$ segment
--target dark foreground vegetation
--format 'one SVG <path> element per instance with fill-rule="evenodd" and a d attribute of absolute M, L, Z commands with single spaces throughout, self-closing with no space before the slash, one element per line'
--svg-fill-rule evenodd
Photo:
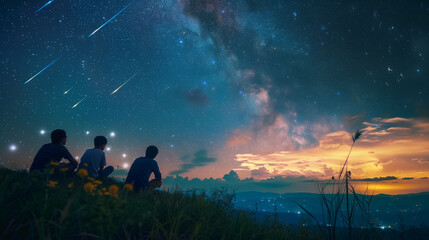
<path fill-rule="evenodd" d="M 131 186 L 109 179 L 99 181 L 86 176 L 86 172 L 80 172 L 75 176 L 67 176 L 60 171 L 56 173 L 52 171 L 46 174 L 21 172 L 0 168 L 0 239 L 321 239 L 325 237 L 318 228 L 305 223 L 297 225 L 283 225 L 276 221 L 276 213 L 272 215 L 271 219 L 262 220 L 247 212 L 237 210 L 233 208 L 234 195 L 229 194 L 225 191 L 219 191 L 209 195 L 192 192 L 170 191 L 134 192 Z M 353 235 L 358 239 L 401 239 L 401 233 L 392 231 L 381 231 L 377 229 L 356 229 Z"/>
<path fill-rule="evenodd" d="M 210 196 L 204 194 L 188 193 L 183 193 L 179 191 L 167 192 L 158 191 L 134 193 L 129 185 L 125 185 L 110 179 L 102 181 L 91 179 L 83 174 L 69 177 L 64 174 L 43 174 L 18 172 L 0 168 L 0 239 L 150 239 L 312 239 L 308 229 L 295 230 L 270 224 L 259 224 L 252 217 L 245 213 L 233 210 L 233 196 L 220 191 Z"/>

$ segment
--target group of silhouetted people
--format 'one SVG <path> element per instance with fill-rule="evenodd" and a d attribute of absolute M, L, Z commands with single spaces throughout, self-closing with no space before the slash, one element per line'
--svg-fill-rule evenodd
<path fill-rule="evenodd" d="M 56 169 L 65 169 L 68 173 L 73 174 L 76 169 L 86 169 L 89 176 L 97 179 L 108 177 L 115 169 L 111 166 L 107 166 L 104 150 L 107 144 L 107 138 L 103 136 L 98 136 L 94 138 L 94 148 L 88 149 L 86 150 L 81 158 L 80 164 L 76 161 L 65 146 L 67 139 L 66 131 L 58 129 L 51 132 L 51 143 L 42 146 L 37 153 L 30 168 L 30 171 L 44 171 L 51 162 L 59 163 L 56 167 Z M 135 160 L 131 166 L 126 179 L 126 182 L 132 184 L 135 190 L 152 190 L 162 185 L 161 173 L 158 166 L 157 162 L 154 160 L 158 153 L 158 148 L 154 146 L 147 147 L 145 157 L 140 157 Z M 149 178 L 153 172 L 156 178 L 149 182 Z M 70 163 L 60 163 L 62 159 L 66 159 Z"/>

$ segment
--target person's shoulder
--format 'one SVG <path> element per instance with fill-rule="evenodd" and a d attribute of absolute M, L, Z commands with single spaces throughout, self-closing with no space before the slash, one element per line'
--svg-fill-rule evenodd
<path fill-rule="evenodd" d="M 64 145 L 51 143 L 48 143 L 44 145 L 41 147 L 47 149 L 67 150 L 67 149 Z"/>

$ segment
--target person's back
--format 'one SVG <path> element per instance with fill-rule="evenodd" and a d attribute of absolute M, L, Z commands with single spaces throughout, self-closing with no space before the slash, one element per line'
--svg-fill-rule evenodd
<path fill-rule="evenodd" d="M 132 165 L 128 173 L 126 181 L 128 183 L 132 183 L 136 190 L 145 189 L 150 186 L 149 179 L 153 171 L 156 181 L 155 187 L 159 187 L 162 183 L 161 179 L 161 174 L 157 163 L 154 159 L 158 153 L 158 149 L 154 146 L 149 146 L 146 151 L 146 156 L 137 158 Z"/>
<path fill-rule="evenodd" d="M 34 159 L 30 168 L 30 171 L 38 170 L 43 171 L 48 163 L 53 162 L 60 162 L 64 158 L 70 161 L 70 165 L 66 166 L 72 170 L 78 166 L 76 161 L 64 145 L 66 144 L 66 135 L 64 130 L 54 130 L 51 135 L 52 143 L 46 144 L 41 147 L 37 153 Z"/>
<path fill-rule="evenodd" d="M 94 140 L 94 148 L 86 150 L 82 157 L 81 156 L 81 161 L 79 165 L 79 169 L 83 168 L 87 169 L 89 175 L 94 178 L 101 177 L 106 177 L 112 173 L 114 169 L 110 166 L 104 169 L 104 166 L 106 166 L 106 160 L 104 150 L 107 143 L 107 139 L 103 136 L 97 136 Z"/>
<path fill-rule="evenodd" d="M 102 150 L 94 148 L 92 149 L 87 149 L 81 158 L 81 161 L 79 165 L 79 169 L 84 168 L 88 169 L 88 174 L 93 177 L 96 178 L 98 177 L 99 173 L 100 166 L 104 166 L 106 165 L 105 154 Z M 87 164 L 87 166 L 83 165 Z"/>

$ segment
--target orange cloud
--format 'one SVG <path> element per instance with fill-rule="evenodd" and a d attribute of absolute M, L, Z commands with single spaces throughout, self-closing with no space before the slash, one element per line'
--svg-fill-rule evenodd
<path fill-rule="evenodd" d="M 385 176 L 395 176 L 399 178 L 409 177 L 420 178 L 429 176 L 429 126 L 429 122 L 420 119 L 392 118 L 388 119 L 376 118 L 364 123 L 366 132 L 357 142 L 349 160 L 353 178 L 363 178 Z M 329 177 L 338 172 L 344 162 L 352 143 L 351 134 L 343 131 L 335 131 L 327 134 L 320 138 L 317 146 L 299 150 L 277 151 L 266 154 L 259 154 L 251 152 L 236 154 L 235 159 L 241 165 L 237 168 L 264 174 L 256 174 L 255 177 L 266 177 L 273 173 L 277 175 L 298 175 L 320 177 Z"/>

